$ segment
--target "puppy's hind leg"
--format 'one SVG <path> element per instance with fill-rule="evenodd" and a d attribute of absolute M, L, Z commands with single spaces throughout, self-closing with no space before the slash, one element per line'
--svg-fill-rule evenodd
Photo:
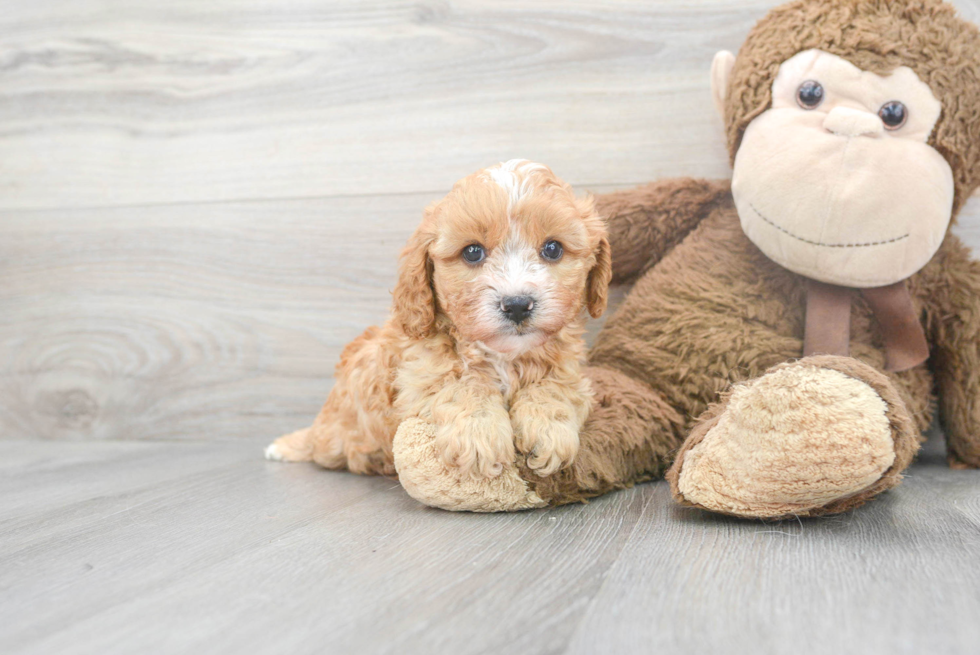
<path fill-rule="evenodd" d="M 274 461 L 300 462 L 313 460 L 314 445 L 313 441 L 312 428 L 305 428 L 278 438 L 264 450 L 266 459 Z"/>
<path fill-rule="evenodd" d="M 395 471 L 391 451 L 391 441 L 398 425 L 398 418 L 392 412 L 391 403 L 392 353 L 386 345 L 391 339 L 372 327 L 345 347 L 336 370 L 335 384 L 311 427 L 280 437 L 266 449 L 266 458 L 281 461 L 312 461 L 327 469 L 348 469 L 353 473 L 393 475 Z"/>

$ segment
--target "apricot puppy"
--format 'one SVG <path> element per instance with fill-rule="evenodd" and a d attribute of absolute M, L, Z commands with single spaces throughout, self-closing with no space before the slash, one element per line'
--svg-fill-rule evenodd
<path fill-rule="evenodd" d="M 460 180 L 445 198 L 429 206 L 403 252 L 389 320 L 381 328 L 371 327 L 346 347 L 336 368 L 336 383 L 313 426 L 279 438 L 265 450 L 270 460 L 312 461 L 331 469 L 346 468 L 355 473 L 395 475 L 391 442 L 401 420 L 415 416 L 438 426 L 436 445 L 447 465 L 457 466 L 475 476 L 494 477 L 516 458 L 515 447 L 527 456 L 528 466 L 544 477 L 573 461 L 579 447 L 579 433 L 591 407 L 591 387 L 581 373 L 585 310 L 595 318 L 603 313 L 612 269 L 604 221 L 596 214 L 592 198 L 580 199 L 547 166 L 514 159 Z"/>

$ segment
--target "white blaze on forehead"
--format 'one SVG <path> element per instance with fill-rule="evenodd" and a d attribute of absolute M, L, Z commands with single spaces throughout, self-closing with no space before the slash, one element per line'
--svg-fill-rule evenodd
<path fill-rule="evenodd" d="M 522 198 L 530 193 L 534 185 L 534 173 L 546 169 L 544 165 L 536 163 L 523 159 L 513 159 L 486 169 L 485 174 L 487 178 L 497 184 L 508 194 L 509 203 L 510 207 L 519 202 Z"/>

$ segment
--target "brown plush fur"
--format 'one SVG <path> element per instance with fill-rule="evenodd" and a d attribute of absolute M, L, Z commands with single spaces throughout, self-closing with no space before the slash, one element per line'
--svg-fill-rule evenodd
<path fill-rule="evenodd" d="M 595 410 L 581 437 L 582 446 L 577 463 L 559 476 L 567 480 L 610 480 L 609 484 L 549 489 L 537 482 L 537 493 L 552 502 L 570 502 L 657 475 L 673 457 L 664 458 L 699 421 L 699 417 L 734 383 L 757 378 L 772 366 L 801 357 L 805 299 L 805 280 L 768 260 L 743 234 L 730 196 L 724 195 L 718 202 L 700 206 L 705 215 L 696 228 L 642 277 L 600 334 L 589 361 L 606 375 L 590 373 L 597 396 L 633 398 L 641 388 L 645 400 L 632 412 L 628 402 L 616 407 L 616 417 Z M 907 410 L 918 434 L 930 424 L 935 403 L 934 380 L 938 386 L 952 465 L 980 467 L 980 419 L 975 410 L 980 394 L 980 268 L 956 237 L 950 234 L 933 260 L 908 282 L 914 301 L 921 308 L 933 354 L 929 364 L 886 376 Z M 852 356 L 880 371 L 885 363 L 880 336 L 869 308 L 859 299 L 852 308 Z M 643 196 L 673 195 L 678 187 L 704 189 L 705 181 L 671 180 L 645 186 Z M 616 228 L 618 216 L 610 216 L 615 277 L 629 275 L 617 267 L 618 238 L 628 231 Z M 610 454 L 609 446 L 625 435 L 626 452 Z M 656 203 L 647 209 L 646 220 L 657 222 Z M 592 448 L 602 465 L 589 465 Z M 607 198 L 599 197 L 599 212 L 606 208 Z M 621 205 L 626 191 L 610 200 Z M 727 189 L 727 182 L 717 182 L 715 189 Z M 634 238 L 623 249 L 637 249 Z M 673 423 L 679 415 L 684 425 Z"/>
<path fill-rule="evenodd" d="M 611 401 L 594 411 L 581 436 L 581 449 L 574 465 L 549 481 L 527 479 L 541 497 L 553 504 L 576 501 L 661 474 L 689 433 L 681 453 L 694 446 L 725 406 L 723 393 L 735 383 L 756 379 L 772 367 L 801 358 L 805 310 L 805 280 L 770 261 L 743 234 L 727 181 L 667 180 L 597 198 L 597 210 L 608 218 L 615 281 L 638 279 L 627 299 L 601 332 L 590 356 L 595 393 Z M 815 47 L 843 57 L 863 69 L 882 74 L 904 64 L 913 69 L 943 103 L 943 113 L 930 141 L 952 166 L 956 187 L 955 213 L 980 182 L 980 36 L 975 27 L 956 18 L 952 9 L 939 1 L 805 0 L 778 7 L 757 25 L 737 57 L 727 104 L 727 130 L 733 159 L 746 125 L 770 106 L 770 88 L 780 63 L 801 51 Z M 857 506 L 898 481 L 917 450 L 919 434 L 930 424 L 939 391 L 939 408 L 947 436 L 950 465 L 957 467 L 980 467 L 980 266 L 956 237 L 949 234 L 933 260 L 907 282 L 930 341 L 931 357 L 927 363 L 901 373 L 885 373 L 881 335 L 872 313 L 860 298 L 851 309 L 851 357 L 814 361 L 872 385 L 886 403 L 896 445 L 896 461 L 881 480 L 862 493 L 807 512 L 812 515 L 842 511 Z"/>
<path fill-rule="evenodd" d="M 664 398 L 647 385 L 614 369 L 594 366 L 585 369 L 596 393 L 590 418 L 580 436 L 580 450 L 571 466 L 545 478 L 534 476 L 526 466 L 521 467 L 522 476 L 537 495 L 553 504 L 577 502 L 662 475 L 685 435 L 685 422 L 679 413 L 668 405 Z"/>

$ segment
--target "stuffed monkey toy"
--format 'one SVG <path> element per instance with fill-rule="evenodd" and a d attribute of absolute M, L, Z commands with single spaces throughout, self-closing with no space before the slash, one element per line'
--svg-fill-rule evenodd
<path fill-rule="evenodd" d="M 950 467 L 980 468 L 980 266 L 947 227 L 980 182 L 980 32 L 939 0 L 800 0 L 776 8 L 758 23 L 737 55 L 718 53 L 711 72 L 713 94 L 724 121 L 733 168 L 732 181 L 666 180 L 596 198 L 599 213 L 608 218 L 615 282 L 636 284 L 597 338 L 589 359 L 595 402 L 574 464 L 548 477 L 539 477 L 520 460 L 497 479 L 465 480 L 439 462 L 432 445 L 432 427 L 413 419 L 402 424 L 393 447 L 402 486 L 425 504 L 452 509 L 499 511 L 575 502 L 665 474 L 677 502 L 729 515 L 770 519 L 844 512 L 897 485 L 919 448 L 920 436 L 937 408 L 945 430 Z"/>

